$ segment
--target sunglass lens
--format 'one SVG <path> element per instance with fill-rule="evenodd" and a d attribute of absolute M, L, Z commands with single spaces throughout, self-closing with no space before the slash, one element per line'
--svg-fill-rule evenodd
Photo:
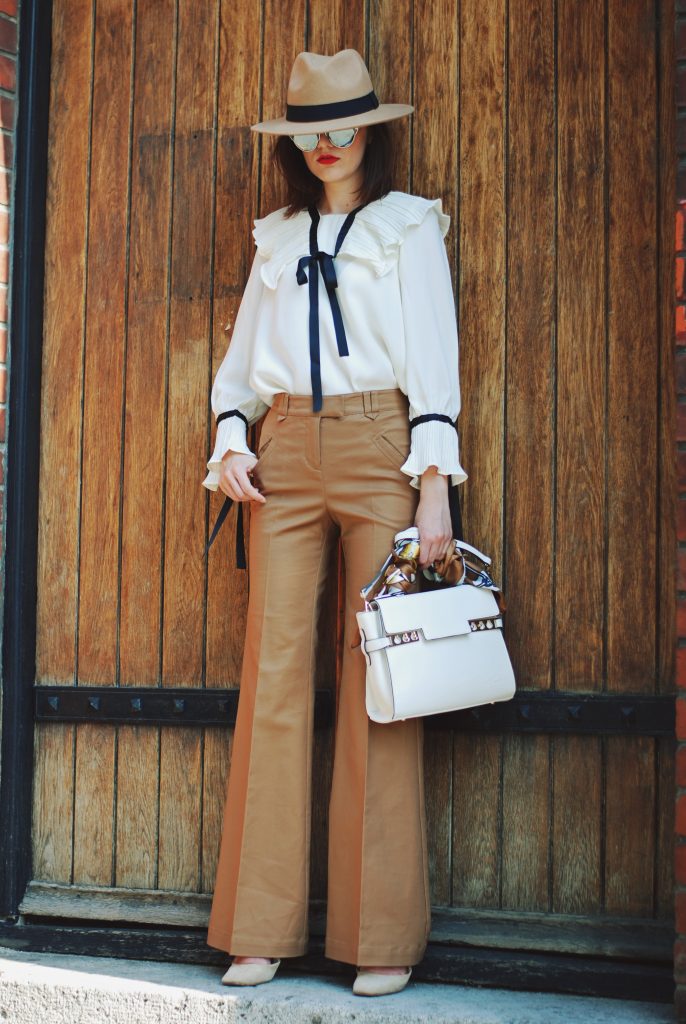
<path fill-rule="evenodd" d="M 307 134 L 302 134 L 292 135 L 291 138 L 295 145 L 303 152 L 309 152 L 314 150 L 317 146 L 319 139 L 319 135 L 315 133 L 311 133 Z"/>
<path fill-rule="evenodd" d="M 342 129 L 334 130 L 327 133 L 328 138 L 332 145 L 338 148 L 346 148 L 350 146 L 355 138 L 356 132 L 355 128 L 344 128 Z"/>

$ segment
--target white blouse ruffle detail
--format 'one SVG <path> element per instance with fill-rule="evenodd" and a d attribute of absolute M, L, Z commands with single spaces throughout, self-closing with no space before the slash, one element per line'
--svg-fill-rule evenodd
<path fill-rule="evenodd" d="M 444 241 L 451 219 L 442 209 L 442 201 L 394 191 L 359 210 L 335 260 L 339 285 L 337 292 L 351 354 L 341 359 L 337 352 L 334 328 L 324 284 L 320 279 L 319 311 L 323 395 L 399 387 L 409 398 L 409 419 L 428 413 L 447 415 L 455 423 L 460 410 L 458 336 L 451 276 Z M 309 290 L 296 284 L 297 261 L 309 252 L 310 215 L 306 209 L 287 219 L 283 207 L 254 222 L 255 255 L 226 354 L 216 374 L 211 396 L 214 415 L 237 408 L 251 425 L 266 412 L 276 393 L 311 394 L 308 324 Z M 458 435 L 451 423 L 432 421 L 417 425 L 411 432 L 411 451 L 401 468 L 415 488 L 427 467 L 433 465 L 456 485 L 468 478 L 460 462 Z M 203 485 L 216 491 L 224 454 L 230 450 L 254 455 L 247 446 L 245 423 L 236 416 L 222 420 L 217 429 L 215 446 Z M 323 214 L 318 223 L 318 248 L 331 253 L 346 214 Z"/>
<path fill-rule="evenodd" d="M 378 277 L 385 275 L 396 265 L 399 252 L 408 227 L 420 224 L 430 208 L 436 210 L 442 237 L 446 235 L 450 225 L 450 217 L 442 211 L 442 199 L 429 200 L 393 190 L 381 199 L 364 207 L 355 215 L 354 230 L 349 231 L 338 252 L 367 262 Z M 306 209 L 286 219 L 282 208 L 256 220 L 252 233 L 259 253 L 265 261 L 261 269 L 262 281 L 274 290 L 284 269 L 309 251 L 309 238 L 311 219 Z M 359 230 L 362 224 L 366 230 Z"/>

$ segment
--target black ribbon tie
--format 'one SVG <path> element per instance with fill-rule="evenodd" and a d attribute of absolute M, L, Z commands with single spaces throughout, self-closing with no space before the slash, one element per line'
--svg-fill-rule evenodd
<path fill-rule="evenodd" d="M 349 351 L 341 312 L 336 293 L 338 283 L 335 268 L 334 261 L 358 211 L 364 207 L 362 203 L 348 214 L 337 236 L 333 255 L 319 250 L 317 236 L 317 226 L 321 216 L 314 205 L 308 208 L 311 219 L 309 238 L 310 254 L 299 258 L 296 274 L 298 285 L 309 284 L 309 338 L 310 366 L 313 401 L 313 411 L 322 410 L 322 396 L 319 323 L 319 272 L 324 282 L 332 313 L 339 356 L 344 357 L 349 355 Z"/>

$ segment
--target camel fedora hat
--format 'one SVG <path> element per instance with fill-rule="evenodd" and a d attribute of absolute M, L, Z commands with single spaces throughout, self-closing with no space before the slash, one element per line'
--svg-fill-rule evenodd
<path fill-rule="evenodd" d="M 365 126 L 399 118 L 413 112 L 413 105 L 389 103 L 381 104 L 375 94 L 368 70 L 361 55 L 355 49 L 344 49 L 330 56 L 305 51 L 298 54 L 292 68 L 287 91 L 286 116 L 251 125 L 251 129 L 258 132 L 282 135 L 323 131 L 339 128 Z"/>

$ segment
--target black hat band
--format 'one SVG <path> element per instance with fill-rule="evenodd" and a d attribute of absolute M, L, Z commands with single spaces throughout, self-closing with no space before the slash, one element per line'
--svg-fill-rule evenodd
<path fill-rule="evenodd" d="M 287 104 L 286 113 L 287 120 L 295 122 L 311 122 L 334 118 L 342 118 L 375 109 L 380 105 L 374 90 L 364 96 L 349 100 L 323 104 L 305 105 L 299 105 Z"/>

